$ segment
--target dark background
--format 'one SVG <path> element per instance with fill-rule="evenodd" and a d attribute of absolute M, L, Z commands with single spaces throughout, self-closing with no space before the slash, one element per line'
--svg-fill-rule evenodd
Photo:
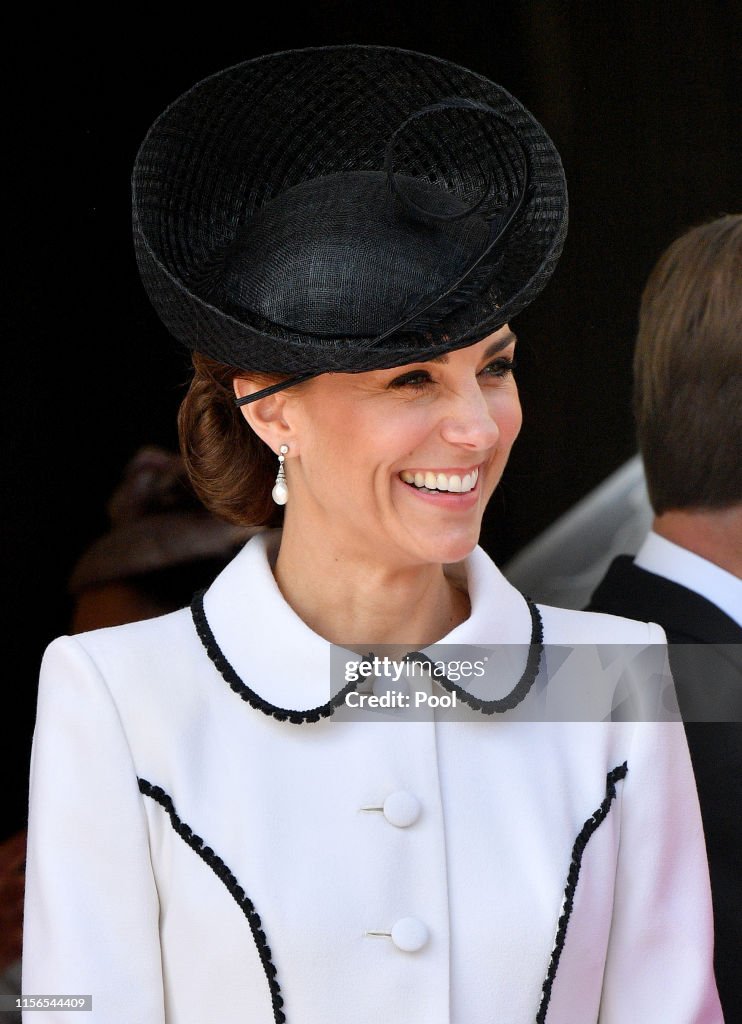
<path fill-rule="evenodd" d="M 187 359 L 159 324 L 139 284 L 130 240 L 129 177 L 137 146 L 153 119 L 175 97 L 208 73 L 263 53 L 300 46 L 345 42 L 391 44 L 427 52 L 464 64 L 504 85 L 541 120 L 563 156 L 570 191 L 571 225 L 562 262 L 545 292 L 515 323 L 521 341 L 519 377 L 526 422 L 503 483 L 488 513 L 482 544 L 499 562 L 509 557 L 635 452 L 630 409 L 630 366 L 638 300 L 647 272 L 671 239 L 696 222 L 740 209 L 740 9 L 738 3 L 574 2 L 347 2 L 315 0 L 295 14 L 282 6 L 243 7 L 240 16 L 198 7 L 198 19 L 172 13 L 170 24 L 76 16 L 25 26 L 5 38 L 5 258 L 3 320 L 5 643 L 6 728 L 1 767 L 7 784 L 1 836 L 24 821 L 26 770 L 38 665 L 45 643 L 69 627 L 66 578 L 85 544 L 106 530 L 105 503 L 130 455 L 143 443 L 176 445 L 175 415 L 187 374 Z"/>

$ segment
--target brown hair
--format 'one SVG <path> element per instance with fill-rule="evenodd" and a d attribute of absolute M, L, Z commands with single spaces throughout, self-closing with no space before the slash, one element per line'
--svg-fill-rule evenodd
<path fill-rule="evenodd" d="M 234 377 L 246 377 L 264 387 L 284 378 L 276 375 L 249 373 L 194 352 L 192 357 L 194 376 L 179 411 L 178 424 L 181 451 L 192 486 L 205 506 L 215 514 L 230 522 L 245 526 L 278 526 L 283 520 L 283 509 L 272 501 L 271 494 L 278 467 L 276 456 L 251 428 L 235 404 Z"/>
<path fill-rule="evenodd" d="M 683 508 L 725 508 L 742 501 L 742 247 L 742 215 L 726 216 L 686 232 L 665 251 L 650 275 L 642 297 L 634 365 L 634 405 L 640 447 L 644 461 L 650 498 L 656 514 Z"/>

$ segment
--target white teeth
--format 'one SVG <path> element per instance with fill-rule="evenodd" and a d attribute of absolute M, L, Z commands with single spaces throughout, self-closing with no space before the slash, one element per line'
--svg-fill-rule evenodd
<path fill-rule="evenodd" d="M 462 477 L 457 474 L 447 475 L 443 473 L 435 473 L 431 471 L 422 472 L 400 471 L 400 478 L 406 483 L 411 484 L 420 489 L 431 491 L 457 493 L 467 493 L 475 487 L 478 477 L 478 469 L 474 469 L 471 473 L 467 473 Z"/>

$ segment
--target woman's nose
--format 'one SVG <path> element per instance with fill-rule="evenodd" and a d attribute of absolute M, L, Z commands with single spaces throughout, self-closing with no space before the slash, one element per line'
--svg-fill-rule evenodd
<path fill-rule="evenodd" d="M 473 449 L 483 450 L 493 447 L 499 439 L 500 431 L 491 409 L 479 385 L 470 388 L 462 389 L 450 398 L 450 405 L 441 424 L 441 436 L 450 443 L 464 445 Z"/>

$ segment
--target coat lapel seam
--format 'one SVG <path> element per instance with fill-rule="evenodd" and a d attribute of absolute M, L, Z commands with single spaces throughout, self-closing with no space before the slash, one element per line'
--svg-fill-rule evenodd
<path fill-rule="evenodd" d="M 275 967 L 259 915 L 250 899 L 239 884 L 237 879 L 226 864 L 178 815 L 171 797 L 160 787 L 142 778 L 138 778 L 140 792 L 154 800 L 167 812 L 174 830 L 184 841 L 208 866 L 225 886 L 238 905 L 248 921 L 262 966 L 266 975 L 270 993 L 275 1024 L 285 1024 L 286 1018 L 282 1009 L 283 1001 Z"/>

